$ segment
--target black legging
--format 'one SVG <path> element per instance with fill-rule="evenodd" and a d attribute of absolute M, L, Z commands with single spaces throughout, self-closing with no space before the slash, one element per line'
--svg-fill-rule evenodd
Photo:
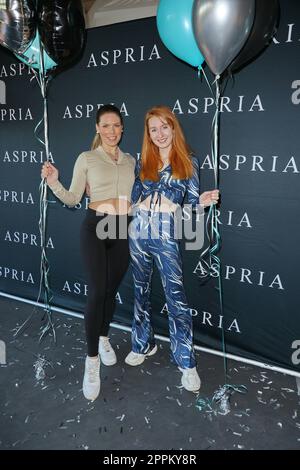
<path fill-rule="evenodd" d="M 108 336 L 109 325 L 112 319 L 115 307 L 115 297 L 119 286 L 123 277 L 127 270 L 129 262 L 129 257 L 128 238 L 123 239 L 117 238 L 110 238 L 102 239 L 98 238 L 96 231 L 97 225 L 106 215 L 98 216 L 95 210 L 87 209 L 86 216 L 82 224 L 80 234 L 81 250 L 88 276 L 88 291 L 87 302 L 85 310 L 85 322 L 88 356 L 93 357 L 98 354 L 98 348 L 99 336 Z M 118 238 L 118 232 L 119 224 L 125 222 L 126 229 L 129 221 L 129 216 L 123 216 L 116 215 L 112 216 L 107 216 L 116 222 L 116 232 Z"/>

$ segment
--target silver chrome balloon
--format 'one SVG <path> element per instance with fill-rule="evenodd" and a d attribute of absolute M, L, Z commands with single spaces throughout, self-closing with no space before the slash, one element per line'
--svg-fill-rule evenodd
<path fill-rule="evenodd" d="M 208 65 L 214 74 L 219 75 L 224 72 L 227 67 L 237 55 L 245 43 L 250 33 L 254 21 L 255 11 L 255 0 L 195 0 L 193 10 L 193 28 L 196 41 Z"/>
<path fill-rule="evenodd" d="M 35 36 L 36 28 L 36 19 L 35 0 L 6 0 L 5 2 L 1 2 L 0 7 L 0 44 L 6 47 L 15 53 L 23 53 L 27 48 Z"/>

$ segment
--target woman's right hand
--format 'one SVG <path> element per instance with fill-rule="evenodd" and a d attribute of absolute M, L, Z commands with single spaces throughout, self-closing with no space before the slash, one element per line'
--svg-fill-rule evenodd
<path fill-rule="evenodd" d="M 48 161 L 43 164 L 41 172 L 41 177 L 42 179 L 46 178 L 47 182 L 47 184 L 52 184 L 56 182 L 58 180 L 59 174 L 58 170 Z"/>

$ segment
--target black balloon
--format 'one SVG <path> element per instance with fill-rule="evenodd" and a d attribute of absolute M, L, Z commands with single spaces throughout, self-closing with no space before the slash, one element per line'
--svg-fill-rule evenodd
<path fill-rule="evenodd" d="M 257 57 L 270 43 L 277 30 L 279 19 L 279 15 L 280 9 L 278 0 L 256 0 L 255 17 L 251 32 L 243 48 L 228 68 L 229 73 L 231 73 L 239 70 Z"/>
<path fill-rule="evenodd" d="M 59 65 L 66 65 L 77 57 L 81 52 L 83 48 L 85 39 L 85 23 L 81 0 L 44 0 L 39 2 L 38 13 L 38 28 L 42 43 L 49 57 Z"/>
<path fill-rule="evenodd" d="M 27 48 L 35 36 L 36 30 L 36 19 L 35 0 L 6 0 L 5 5 L 0 5 L 0 43 L 15 53 L 23 53 Z"/>

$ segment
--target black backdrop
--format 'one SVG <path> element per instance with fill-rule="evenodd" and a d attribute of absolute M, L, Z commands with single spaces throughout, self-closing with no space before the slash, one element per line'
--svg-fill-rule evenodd
<path fill-rule="evenodd" d="M 183 253 L 186 291 L 194 316 L 195 344 L 221 350 L 221 327 L 225 329 L 227 352 L 300 372 L 300 353 L 295 349 L 300 336 L 299 279 L 298 275 L 299 253 L 298 243 L 300 218 L 298 197 L 300 164 L 299 156 L 300 66 L 300 3 L 296 0 L 283 0 L 281 4 L 280 28 L 274 41 L 265 53 L 235 76 L 235 80 L 229 82 L 224 94 L 221 119 L 220 154 L 220 187 L 222 198 L 220 213 L 221 251 L 224 305 L 224 319 L 220 315 L 219 297 L 216 290 L 217 280 L 213 279 L 203 287 L 199 281 L 199 252 L 191 251 Z M 60 179 L 67 187 L 70 182 L 74 161 L 79 153 L 89 148 L 94 134 L 95 111 L 99 105 L 110 102 L 120 107 L 124 115 L 125 131 L 121 147 L 135 156 L 140 151 L 144 113 L 150 107 L 159 103 L 169 105 L 178 116 L 191 146 L 200 161 L 202 190 L 210 189 L 214 183 L 210 152 L 210 131 L 214 108 L 206 82 L 198 78 L 195 69 L 178 60 L 160 42 L 154 18 L 89 30 L 85 52 L 80 62 L 54 78 L 49 89 L 50 148 L 53 161 L 60 171 Z M 42 146 L 34 136 L 34 129 L 43 114 L 41 93 L 29 70 L 10 53 L 0 48 L 0 205 L 1 217 L 0 240 L 0 291 L 34 301 L 37 297 L 39 282 L 40 245 L 38 228 L 40 167 L 45 155 Z M 53 305 L 82 313 L 87 293 L 86 277 L 79 254 L 79 230 L 88 202 L 87 197 L 74 209 L 66 208 L 49 192 L 47 252 L 51 268 L 51 286 L 54 293 Z M 115 319 L 127 325 L 131 324 L 133 296 L 130 269 L 120 288 Z M 160 281 L 156 274 L 153 284 L 154 327 L 157 333 L 167 334 L 167 313 Z M 214 79 L 206 67 L 209 80 Z"/>

